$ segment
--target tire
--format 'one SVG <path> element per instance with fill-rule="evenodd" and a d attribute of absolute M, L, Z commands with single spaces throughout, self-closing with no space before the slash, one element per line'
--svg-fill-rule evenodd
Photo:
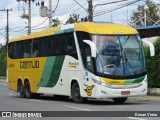
<path fill-rule="evenodd" d="M 113 101 L 118 104 L 124 103 L 127 99 L 127 97 L 123 97 L 125 98 L 113 98 Z"/>
<path fill-rule="evenodd" d="M 25 90 L 26 98 L 31 99 L 32 99 L 34 95 L 31 91 L 29 82 L 27 80 L 25 83 Z"/>
<path fill-rule="evenodd" d="M 34 93 L 33 96 L 35 98 L 40 98 L 40 94 L 36 93 Z"/>
<path fill-rule="evenodd" d="M 71 87 L 71 94 L 73 101 L 77 103 L 81 103 L 85 101 L 86 99 L 86 98 L 81 97 L 80 92 L 80 88 L 77 82 L 74 82 Z"/>
<path fill-rule="evenodd" d="M 24 87 L 21 81 L 19 81 L 18 84 L 18 91 L 20 95 L 21 98 L 25 98 L 25 92 Z"/>

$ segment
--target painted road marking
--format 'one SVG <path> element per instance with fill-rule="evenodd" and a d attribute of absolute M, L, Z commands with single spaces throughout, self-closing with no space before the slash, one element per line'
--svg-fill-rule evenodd
<path fill-rule="evenodd" d="M 127 118 L 135 120 L 148 120 L 146 119 L 138 118 L 134 117 L 127 117 Z"/>
<path fill-rule="evenodd" d="M 4 82 L 0 82 L 0 85 L 8 85 L 8 83 Z"/>
<path fill-rule="evenodd" d="M 9 96 L 16 96 L 12 93 L 8 93 Z"/>
<path fill-rule="evenodd" d="M 93 110 L 87 109 L 76 107 L 65 105 L 63 106 L 70 108 L 77 109 L 85 111 L 91 111 Z"/>
<path fill-rule="evenodd" d="M 29 99 L 29 101 L 33 101 L 38 102 L 36 101 L 43 102 L 45 101 L 43 100 L 33 99 Z M 28 100 L 28 99 L 27 98 L 27 100 Z"/>

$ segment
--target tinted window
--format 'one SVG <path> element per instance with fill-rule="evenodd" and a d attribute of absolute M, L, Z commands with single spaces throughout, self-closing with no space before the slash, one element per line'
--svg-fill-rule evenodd
<path fill-rule="evenodd" d="M 23 52 L 21 53 L 23 53 L 23 57 L 20 58 L 27 58 L 31 57 L 31 52 L 32 44 L 32 40 L 25 40 L 27 41 L 23 41 L 19 42 L 24 44 L 21 44 L 23 48 Z"/>
<path fill-rule="evenodd" d="M 49 56 L 64 55 L 64 40 L 62 35 L 55 35 L 57 36 L 52 36 L 51 38 L 47 40 L 48 42 L 48 49 L 47 47 L 49 54 Z"/>
<path fill-rule="evenodd" d="M 50 55 L 49 54 L 48 45 L 48 41 L 52 38 L 50 37 L 41 37 L 43 38 L 39 38 L 33 39 L 33 44 L 32 53 L 31 57 L 42 57 Z"/>
<path fill-rule="evenodd" d="M 69 55 L 75 58 L 75 59 L 79 59 L 78 58 L 76 47 L 74 38 L 73 33 L 68 33 L 70 34 L 66 34 L 64 35 L 65 43 L 65 51 L 66 55 Z"/>
<path fill-rule="evenodd" d="M 29 58 L 31 55 L 31 42 L 33 41 L 29 40 L 25 40 L 27 41 L 20 41 L 12 43 L 9 43 L 8 47 L 8 51 L 9 57 L 14 59 L 23 58 Z"/>
<path fill-rule="evenodd" d="M 84 66 L 89 70 L 93 72 L 93 60 L 91 56 L 91 50 L 89 45 L 83 42 L 83 40 L 91 40 L 90 35 L 88 33 L 84 32 L 77 32 L 77 35 L 80 48 L 81 52 L 81 56 L 82 56 Z"/>
<path fill-rule="evenodd" d="M 75 42 L 74 39 L 73 33 L 66 33 L 68 34 L 63 34 L 54 36 L 50 36 L 38 38 L 34 38 L 33 40 L 28 40 L 15 42 L 13 43 L 9 43 L 8 48 L 8 53 L 10 58 L 18 59 L 19 58 L 26 58 L 41 57 L 50 56 L 65 55 L 69 55 L 77 59 L 78 59 Z"/>
<path fill-rule="evenodd" d="M 9 43 L 8 46 L 8 55 L 10 58 L 14 58 L 14 43 Z"/>

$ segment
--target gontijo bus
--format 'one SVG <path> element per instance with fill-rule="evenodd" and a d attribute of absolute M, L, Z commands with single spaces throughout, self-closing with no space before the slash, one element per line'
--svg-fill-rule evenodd
<path fill-rule="evenodd" d="M 147 80 L 144 51 L 142 41 L 139 36 L 137 31 L 134 28 L 124 25 L 109 23 L 95 23 L 88 22 L 84 23 L 78 23 L 51 28 L 34 34 L 13 39 L 10 40 L 8 46 L 8 77 L 9 89 L 19 92 L 21 97 L 31 98 L 38 94 L 52 94 L 58 97 L 67 97 L 71 96 L 74 102 L 82 102 L 88 98 L 112 98 L 116 102 L 123 103 L 128 97 L 135 96 L 144 96 L 147 92 Z M 150 47 L 151 56 L 154 56 L 154 48 L 152 44 L 145 41 Z"/>

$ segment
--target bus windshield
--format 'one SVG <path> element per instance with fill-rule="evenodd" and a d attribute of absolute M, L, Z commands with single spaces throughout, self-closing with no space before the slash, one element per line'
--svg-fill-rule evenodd
<path fill-rule="evenodd" d="M 114 35 L 116 36 L 108 35 L 92 35 L 92 39 L 95 44 L 97 48 L 96 66 L 97 72 L 98 73 L 105 75 L 109 75 L 113 77 L 119 77 L 117 76 L 126 77 L 142 74 L 146 72 L 145 60 L 144 53 L 142 45 L 142 42 L 138 35 Z"/>

